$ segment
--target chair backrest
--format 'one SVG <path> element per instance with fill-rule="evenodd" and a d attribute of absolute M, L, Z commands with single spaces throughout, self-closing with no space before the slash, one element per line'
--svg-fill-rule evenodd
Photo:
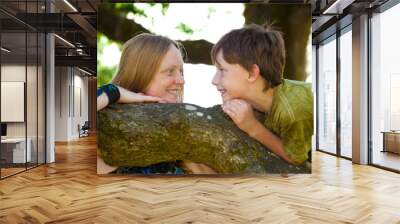
<path fill-rule="evenodd" d="M 82 128 L 89 129 L 90 127 L 90 125 L 89 121 L 85 121 L 84 126 L 83 124 Z"/>

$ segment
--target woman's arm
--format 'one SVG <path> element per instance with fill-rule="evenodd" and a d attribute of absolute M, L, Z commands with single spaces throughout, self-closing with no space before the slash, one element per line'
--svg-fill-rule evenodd
<path fill-rule="evenodd" d="M 100 94 L 102 95 L 97 96 L 97 111 L 98 111 L 104 108 L 108 105 L 108 99 L 107 95 L 103 92 L 103 93 Z"/>
<path fill-rule="evenodd" d="M 118 86 L 116 86 L 119 92 L 119 96 L 117 101 L 115 102 L 120 103 L 130 103 L 151 102 L 160 102 L 160 103 L 164 102 L 164 100 L 158 97 L 148 96 L 141 93 L 135 93 Z M 106 107 L 110 104 L 109 99 L 109 97 L 106 92 L 108 90 L 103 90 L 99 89 L 101 92 L 101 94 L 97 96 L 97 111 L 98 111 Z"/>

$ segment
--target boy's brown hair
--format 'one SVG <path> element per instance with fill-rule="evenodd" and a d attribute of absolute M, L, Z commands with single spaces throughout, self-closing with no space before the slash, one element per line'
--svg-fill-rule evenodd
<path fill-rule="evenodd" d="M 245 26 L 244 28 L 233 30 L 223 36 L 213 47 L 211 53 L 212 62 L 215 64 L 216 57 L 219 51 L 222 50 L 224 59 L 227 62 L 231 64 L 238 64 L 249 71 L 255 63 L 259 67 L 261 76 L 267 81 L 265 89 L 271 88 L 281 84 L 285 65 L 285 50 L 284 41 L 281 32 L 275 29 L 271 26 L 267 24 L 263 27 L 255 24 Z"/>

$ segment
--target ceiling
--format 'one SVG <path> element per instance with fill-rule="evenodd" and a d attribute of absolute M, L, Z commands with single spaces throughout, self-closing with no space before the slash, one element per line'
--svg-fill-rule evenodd
<path fill-rule="evenodd" d="M 312 35 L 314 44 L 331 35 L 336 32 L 337 29 L 341 29 L 348 25 L 352 23 L 352 18 L 368 11 L 372 11 L 389 1 L 387 0 L 312 0 Z"/>
<path fill-rule="evenodd" d="M 56 66 L 78 66 L 94 75 L 96 74 L 96 36 L 97 8 L 101 1 L 97 0 L 48 0 L 46 6 L 46 1 L 42 0 L 37 1 L 13 0 L 0 0 L 0 21 L 2 33 L 2 45 L 11 51 L 2 60 L 17 63 L 21 61 L 25 62 L 25 55 L 28 60 L 37 57 L 36 51 L 40 51 L 45 45 L 41 43 L 37 44 L 37 36 L 44 32 L 51 32 L 57 34 L 55 41 L 55 60 Z"/>

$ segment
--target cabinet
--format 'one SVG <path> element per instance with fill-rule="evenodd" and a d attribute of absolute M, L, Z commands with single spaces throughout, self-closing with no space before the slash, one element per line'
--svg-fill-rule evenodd
<path fill-rule="evenodd" d="M 390 152 L 400 154 L 400 131 L 391 131 L 389 132 L 382 132 L 383 134 L 383 152 Z"/>

